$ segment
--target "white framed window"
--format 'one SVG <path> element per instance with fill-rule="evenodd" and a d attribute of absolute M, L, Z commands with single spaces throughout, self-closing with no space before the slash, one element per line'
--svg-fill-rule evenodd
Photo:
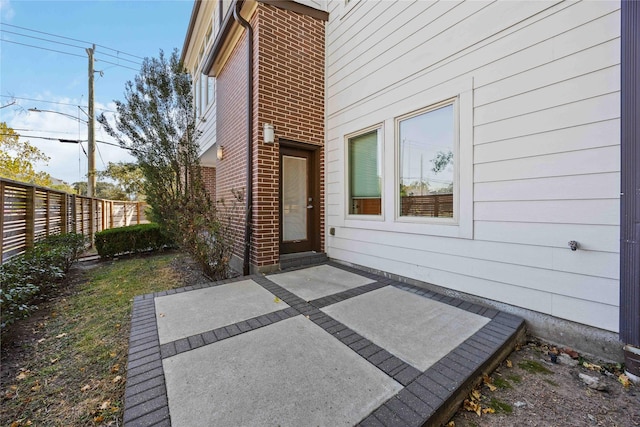
<path fill-rule="evenodd" d="M 207 82 L 208 104 L 210 104 L 214 101 L 215 95 L 215 77 L 208 76 L 207 78 Z"/>
<path fill-rule="evenodd" d="M 448 223 L 457 223 L 458 213 L 459 186 L 458 167 L 459 159 L 458 102 L 457 97 L 437 103 L 400 117 L 396 118 L 397 176 L 398 187 L 396 195 L 396 216 L 397 220 L 426 221 Z"/>
<path fill-rule="evenodd" d="M 347 215 L 381 217 L 383 202 L 382 194 L 383 184 L 383 162 L 382 125 L 376 125 L 353 134 L 346 136 L 346 153 Z"/>

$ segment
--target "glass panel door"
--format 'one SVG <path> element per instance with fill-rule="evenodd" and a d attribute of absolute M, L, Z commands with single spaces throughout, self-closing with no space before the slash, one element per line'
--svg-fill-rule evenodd
<path fill-rule="evenodd" d="M 305 158 L 282 155 L 282 204 L 281 208 L 282 216 L 282 238 L 283 242 L 295 242 L 307 239 L 307 200 L 308 196 L 307 191 L 308 186 L 307 177 L 307 159 Z"/>

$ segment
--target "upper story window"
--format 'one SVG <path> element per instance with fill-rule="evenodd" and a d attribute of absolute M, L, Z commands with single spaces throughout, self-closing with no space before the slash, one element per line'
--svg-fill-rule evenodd
<path fill-rule="evenodd" d="M 456 180 L 457 146 L 457 136 L 455 116 L 455 98 L 400 118 L 397 121 L 399 152 L 398 158 L 399 186 L 399 200 L 398 217 L 455 218 L 454 201 L 457 184 Z"/>
<path fill-rule="evenodd" d="M 354 215 L 381 215 L 382 211 L 382 145 L 380 139 L 380 128 L 347 138 L 348 174 L 348 213 Z"/>

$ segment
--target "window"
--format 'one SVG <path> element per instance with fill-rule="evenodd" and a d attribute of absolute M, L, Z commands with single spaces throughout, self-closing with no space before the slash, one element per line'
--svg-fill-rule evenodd
<path fill-rule="evenodd" d="M 208 103 L 212 103 L 214 101 L 215 93 L 215 85 L 214 87 L 215 82 L 215 78 L 211 76 L 207 77 L 207 85 L 208 99 Z"/>
<path fill-rule="evenodd" d="M 399 148 L 399 203 L 398 216 L 406 217 L 455 218 L 454 206 L 456 189 L 458 184 L 455 179 L 457 158 L 457 140 L 455 118 L 455 100 L 450 100 L 397 120 Z"/>
<path fill-rule="evenodd" d="M 380 129 L 376 129 L 359 135 L 348 138 L 347 146 L 348 156 L 348 183 L 349 187 L 348 194 L 349 214 L 360 215 L 381 215 L 382 209 L 381 199 L 382 176 L 381 147 L 379 135 Z"/>

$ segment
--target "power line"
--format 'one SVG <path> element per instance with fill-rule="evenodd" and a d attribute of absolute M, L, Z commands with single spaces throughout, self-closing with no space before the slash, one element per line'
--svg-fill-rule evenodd
<path fill-rule="evenodd" d="M 5 42 L 11 43 L 28 47 L 49 51 L 68 55 L 83 58 L 86 56 L 63 51 L 57 50 L 29 44 L 17 42 L 5 39 L 0 39 L 0 41 Z M 99 59 L 96 59 L 96 61 L 102 62 L 116 66 L 128 69 L 135 71 L 140 71 L 134 68 L 123 65 L 117 63 Z"/>
<path fill-rule="evenodd" d="M 28 138 L 48 140 L 63 142 L 70 143 L 77 143 L 88 142 L 88 139 L 71 139 L 48 137 L 44 137 L 32 135 L 24 135 L 18 133 L 18 136 L 24 138 Z M 128 151 L 141 151 L 135 149 L 122 147 L 121 145 L 114 143 L 100 140 L 96 140 L 97 143 L 114 146 Z M 0 133 L 1 136 L 12 136 L 12 134 L 6 133 Z"/>
<path fill-rule="evenodd" d="M 126 68 L 135 71 L 139 71 L 139 69 L 137 69 L 123 65 L 108 61 L 96 58 L 95 61 L 97 62 L 101 62 L 124 68 Z"/>
<path fill-rule="evenodd" d="M 63 45 L 77 48 L 84 49 L 85 47 L 53 40 L 48 39 L 19 33 L 6 30 L 0 28 L 0 32 L 17 35 L 19 36 L 26 37 L 34 39 L 48 42 Z"/>
<path fill-rule="evenodd" d="M 76 48 L 85 49 L 85 47 L 50 39 L 39 37 L 29 35 L 11 31 L 0 29 L 0 32 L 21 36 L 43 41 L 50 43 L 53 43 Z M 119 56 L 104 52 L 98 52 L 99 55 L 103 55 L 115 58 L 119 60 L 128 62 L 132 63 L 136 65 L 142 65 L 137 61 L 129 59 L 123 58 Z"/>
<path fill-rule="evenodd" d="M 46 103 L 59 105 L 72 106 L 76 107 L 80 105 L 76 104 L 54 101 L 44 100 L 32 98 L 19 97 L 8 95 L 0 95 L 0 97 L 13 99 L 20 100 L 36 102 Z M 115 113 L 117 112 L 112 110 L 102 108 L 98 108 L 94 108 L 97 110 Z M 88 106 L 80 106 L 85 108 Z"/>
<path fill-rule="evenodd" d="M 69 40 L 87 44 L 91 45 L 95 43 L 93 43 L 86 41 L 58 35 L 41 31 L 15 25 L 3 23 L 1 24 L 7 26 L 37 33 Z M 98 44 L 96 46 L 129 56 L 143 60 L 146 58 L 135 55 L 116 49 L 106 46 Z"/>
<path fill-rule="evenodd" d="M 24 46 L 29 47 L 40 49 L 53 52 L 64 54 L 71 56 L 77 56 L 75 57 L 85 58 L 85 56 L 68 52 L 61 51 L 43 47 L 22 43 L 4 39 L 0 39 L 0 41 L 5 42 L 11 43 Z"/>

